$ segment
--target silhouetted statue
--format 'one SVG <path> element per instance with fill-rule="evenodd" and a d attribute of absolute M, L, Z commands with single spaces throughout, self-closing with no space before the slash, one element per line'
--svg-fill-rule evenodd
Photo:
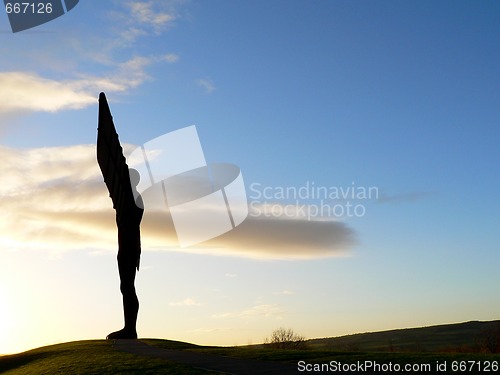
<path fill-rule="evenodd" d="M 118 264 L 120 280 L 120 289 L 123 297 L 124 323 L 124 329 L 109 334 L 106 339 L 133 339 L 137 338 L 136 326 L 139 304 L 134 285 L 136 272 L 139 268 L 141 250 L 140 233 L 140 225 L 144 211 L 142 199 L 135 189 L 141 177 L 135 169 L 128 168 L 113 122 L 111 114 L 105 95 L 101 93 L 99 97 L 99 118 L 97 144 L 97 159 L 116 212 L 116 221 L 118 229 Z"/>

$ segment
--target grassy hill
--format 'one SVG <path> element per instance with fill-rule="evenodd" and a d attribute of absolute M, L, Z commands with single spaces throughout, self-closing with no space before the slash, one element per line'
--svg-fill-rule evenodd
<path fill-rule="evenodd" d="M 457 324 L 440 325 L 420 328 L 401 329 L 379 332 L 357 334 L 339 337 L 314 339 L 306 341 L 312 348 L 330 348 L 336 350 L 361 351 L 420 352 L 472 352 L 491 351 L 489 347 L 495 346 L 492 342 L 497 337 L 496 350 L 499 351 L 500 329 L 500 320 L 485 322 L 474 321 Z"/>
<path fill-rule="evenodd" d="M 101 340 L 87 340 L 48 346 L 39 348 L 22 353 L 0 357 L 0 373 L 9 375 L 54 374 L 101 374 L 105 375 L 118 374 L 133 374 L 137 373 L 146 374 L 205 374 L 206 372 L 185 366 L 167 362 L 163 360 L 138 356 L 113 350 L 111 341 Z"/>
<path fill-rule="evenodd" d="M 226 347 L 208 347 L 167 340 L 151 339 L 141 340 L 151 345 L 161 348 L 189 351 L 260 360 L 288 362 L 297 365 L 299 361 L 322 364 L 338 361 L 344 363 L 355 363 L 359 361 L 374 361 L 379 363 L 424 364 L 448 363 L 447 371 L 438 373 L 457 373 L 450 368 L 452 363 L 457 361 L 481 363 L 500 363 L 500 355 L 483 352 L 472 353 L 462 349 L 471 348 L 478 352 L 478 343 L 487 338 L 489 332 L 493 332 L 500 327 L 500 320 L 492 322 L 475 322 L 360 334 L 341 337 L 308 340 L 308 348 L 304 350 L 281 350 L 273 349 L 268 346 Z M 176 364 L 168 361 L 120 352 L 112 348 L 112 342 L 104 340 L 88 340 L 48 346 L 13 355 L 0 357 L 0 373 L 12 375 L 37 374 L 163 374 L 204 374 L 209 372 L 184 365 Z M 464 353 L 455 353 L 448 348 L 458 348 Z M 438 353 L 443 347 L 448 353 Z"/>

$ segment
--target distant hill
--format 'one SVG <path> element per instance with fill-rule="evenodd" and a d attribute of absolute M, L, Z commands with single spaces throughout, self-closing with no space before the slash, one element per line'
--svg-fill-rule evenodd
<path fill-rule="evenodd" d="M 443 351 L 466 352 L 500 352 L 500 320 L 486 322 L 472 321 L 464 323 L 440 325 L 419 328 L 399 329 L 380 332 L 362 333 L 338 337 L 322 338 L 307 340 L 307 344 L 312 348 L 325 348 L 343 351 L 360 351 L 369 352 L 374 351 L 403 352 L 407 351 L 418 352 L 438 352 Z"/>

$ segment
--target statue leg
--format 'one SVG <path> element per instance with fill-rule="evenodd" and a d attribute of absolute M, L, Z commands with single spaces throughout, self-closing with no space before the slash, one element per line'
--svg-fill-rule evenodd
<path fill-rule="evenodd" d="M 135 263 L 131 263 L 126 265 L 120 273 L 121 283 L 120 288 L 123 298 L 124 319 L 125 325 L 124 330 L 133 334 L 137 339 L 136 326 L 137 318 L 139 307 L 139 303 L 134 284 L 136 271 Z"/>
<path fill-rule="evenodd" d="M 137 337 L 136 325 L 139 307 L 139 302 L 135 290 L 136 260 L 127 259 L 131 257 L 121 256 L 123 254 L 118 254 L 118 263 L 120 278 L 120 290 L 122 294 L 123 301 L 124 319 L 125 324 L 122 330 L 112 333 L 107 336 L 107 339 L 136 339 Z"/>

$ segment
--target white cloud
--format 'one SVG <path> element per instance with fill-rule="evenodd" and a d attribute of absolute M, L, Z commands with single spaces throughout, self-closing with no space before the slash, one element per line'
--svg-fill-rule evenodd
<path fill-rule="evenodd" d="M 292 291 L 288 290 L 285 290 L 281 291 L 273 294 L 278 295 L 292 295 L 295 293 Z"/>
<path fill-rule="evenodd" d="M 231 328 L 195 328 L 197 329 L 192 329 L 187 331 L 187 332 L 205 334 L 211 334 L 217 332 L 225 332 L 235 330 Z"/>
<path fill-rule="evenodd" d="M 177 54 L 159 51 L 158 55 L 150 56 L 132 55 L 137 49 L 138 39 L 149 36 L 160 36 L 178 16 L 178 8 L 182 5 L 182 1 L 129 1 L 114 1 L 107 6 L 108 11 L 100 16 L 107 18 L 105 26 L 98 31 L 94 29 L 85 31 L 86 38 L 78 38 L 70 34 L 55 35 L 49 45 L 42 43 L 30 51 L 29 58 L 22 57 L 16 58 L 16 51 L 14 47 L 12 58 L 8 61 L 16 61 L 16 66 L 6 61 L 1 63 L 0 72 L 0 116 L 4 117 L 35 111 L 48 112 L 55 112 L 63 110 L 77 110 L 96 103 L 97 95 L 101 91 L 123 93 L 140 85 L 150 78 L 146 71 L 151 64 L 162 63 L 175 63 L 180 59 Z M 65 48 L 57 48 L 53 46 L 68 46 Z M 118 52 L 121 57 L 118 62 Z"/>
<path fill-rule="evenodd" d="M 181 301 L 169 303 L 169 306 L 176 307 L 186 306 L 188 307 L 197 306 L 201 306 L 202 304 L 198 302 L 191 298 L 187 298 Z"/>
<path fill-rule="evenodd" d="M 114 33 L 117 37 L 114 42 L 115 45 L 127 45 L 135 42 L 138 38 L 150 35 L 159 35 L 174 23 L 177 17 L 176 5 L 171 1 L 121 1 L 118 3 L 121 9 L 110 12 L 109 16 L 115 21 L 114 26 Z"/>
<path fill-rule="evenodd" d="M 163 60 L 169 63 L 174 63 L 178 61 L 179 60 L 179 56 L 177 54 L 169 53 L 171 54 L 167 54 L 162 57 Z"/>
<path fill-rule="evenodd" d="M 212 315 L 212 318 L 218 319 L 223 318 L 232 318 L 245 319 L 250 318 L 261 317 L 281 319 L 285 311 L 280 307 L 276 305 L 266 304 L 260 304 L 244 310 L 240 311 L 217 314 Z"/>
<path fill-rule="evenodd" d="M 315 221 L 302 219 L 253 217 L 248 217 L 242 224 L 221 236 L 208 241 L 198 248 L 188 248 L 184 250 L 196 253 L 209 253 L 258 259 L 306 259 L 348 256 L 349 251 L 356 242 L 355 232 L 344 223 L 333 221 Z"/>
<path fill-rule="evenodd" d="M 95 96 L 90 95 L 86 90 L 79 89 L 75 86 L 82 86 L 82 82 L 60 82 L 53 80 L 43 78 L 35 74 L 20 72 L 10 72 L 8 73 L 0 73 L 0 113 L 28 111 L 41 111 L 54 112 L 64 109 L 79 109 L 95 102 Z"/>
<path fill-rule="evenodd" d="M 211 94 L 216 88 L 214 84 L 211 79 L 205 78 L 203 79 L 198 79 L 196 82 L 198 85 L 199 86 L 203 88 L 207 94 Z"/>
<path fill-rule="evenodd" d="M 12 248 L 37 248 L 55 251 L 75 248 L 100 247 L 110 248 L 116 237 L 112 230 L 113 215 L 106 189 L 102 182 L 94 157 L 95 149 L 91 144 L 81 146 L 44 148 L 27 150 L 20 150 L 0 147 L 2 183 L 0 187 L 0 202 L 5 214 L 4 220 L 0 221 L 0 237 L 4 243 L 9 243 Z"/>
<path fill-rule="evenodd" d="M 299 218 L 265 217 L 249 217 L 237 227 L 230 231 L 195 246 L 179 249 L 173 222 L 161 194 L 161 185 L 153 195 L 160 198 L 150 200 L 149 194 L 155 190 L 147 190 L 142 194 L 147 214 L 143 221 L 143 227 L 148 234 L 147 243 L 155 249 L 164 249 L 180 251 L 193 254 L 216 255 L 239 257 L 254 259 L 307 259 L 348 256 L 350 250 L 356 242 L 355 232 L 343 222 L 322 220 L 316 221 Z M 220 207 L 205 207 L 204 209 L 216 212 Z"/>
<path fill-rule="evenodd" d="M 121 38 L 125 41 L 129 43 L 134 41 L 140 37 L 145 36 L 148 34 L 145 30 L 138 28 L 134 26 L 130 26 L 130 27 L 122 31 L 121 32 Z"/>
<path fill-rule="evenodd" d="M 57 251 L 88 248 L 116 251 L 116 225 L 111 201 L 96 161 L 95 145 L 79 145 L 77 146 L 41 148 L 26 150 L 0 147 L 2 184 L 0 184 L 0 203 L 4 213 L 0 221 L 0 243 L 13 248 L 31 247 Z M 151 209 L 147 206 L 141 226 L 143 249 L 147 251 L 178 251 L 202 254 L 219 255 L 258 259 L 307 259 L 345 255 L 354 242 L 354 232 L 342 222 L 308 221 L 303 219 L 250 217 L 235 229 L 193 248 L 179 248 L 172 220 L 166 210 Z M 125 154 L 136 147 L 131 145 L 124 145 Z M 225 277 L 235 277 L 229 272 Z M 147 199 L 147 192 L 142 195 Z"/>
<path fill-rule="evenodd" d="M 48 79 L 33 73 L 21 72 L 8 72 L 0 73 L 0 114 L 30 112 L 55 112 L 63 110 L 80 109 L 96 103 L 98 92 L 103 91 L 110 93 L 123 92 L 138 86 L 150 77 L 144 72 L 148 66 L 158 61 L 159 58 L 135 57 L 116 66 L 116 71 L 106 78 L 93 76 L 88 76 L 83 78 L 64 80 Z"/>
<path fill-rule="evenodd" d="M 174 14 L 168 12 L 158 6 L 158 2 L 148 1 L 144 2 L 136 1 L 130 1 L 125 4 L 129 8 L 132 19 L 138 23 L 138 24 L 150 27 L 157 33 L 161 32 L 165 27 L 166 25 L 170 23 L 176 18 Z"/>

